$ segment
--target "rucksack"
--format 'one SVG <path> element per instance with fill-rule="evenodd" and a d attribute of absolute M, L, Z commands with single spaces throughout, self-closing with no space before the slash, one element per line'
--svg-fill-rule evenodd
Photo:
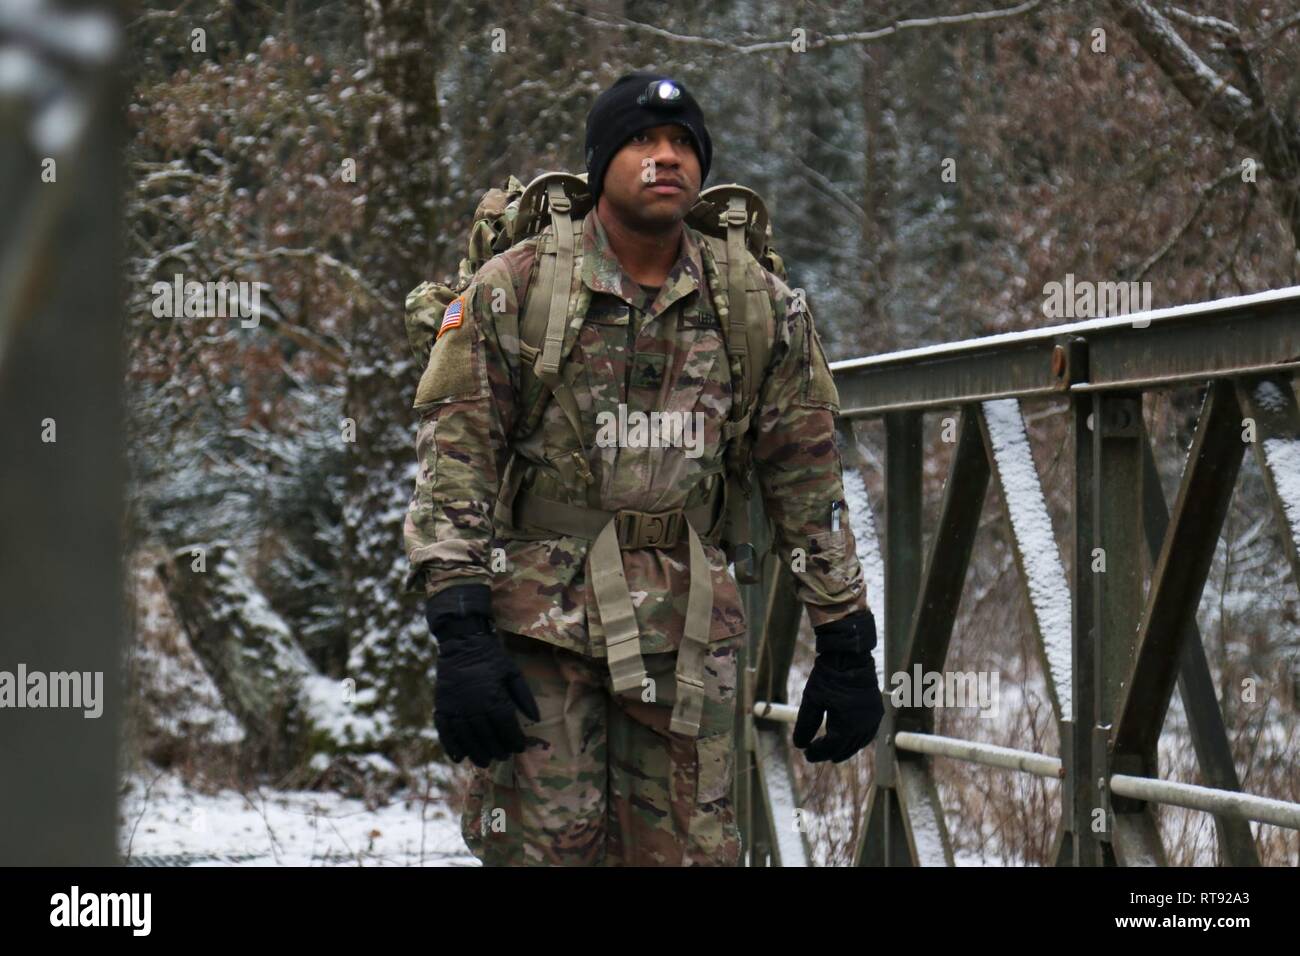
<path fill-rule="evenodd" d="M 569 294 L 580 259 L 574 252 L 581 242 L 582 221 L 593 205 L 584 175 L 548 171 L 525 186 L 512 175 L 502 187 L 489 189 L 478 202 L 465 253 L 453 281 L 420 283 L 406 298 L 405 328 L 418 370 L 425 368 L 446 307 L 469 287 L 479 269 L 492 257 L 524 241 L 539 235 L 538 249 L 520 307 L 520 412 L 514 438 L 528 436 L 539 424 L 551 398 L 557 401 L 582 440 L 576 407 L 561 377 L 563 332 L 570 308 Z M 770 307 L 767 290 L 753 269 L 760 265 L 785 280 L 784 262 L 771 245 L 771 226 L 765 203 L 754 191 L 738 184 L 724 184 L 702 191 L 685 222 L 704 236 L 702 251 L 708 288 L 714 299 L 727 349 L 733 385 L 733 417 L 723 426 L 727 466 L 723 546 L 741 584 L 758 582 L 757 556 L 751 542 L 748 507 L 752 495 L 750 426 L 772 344 L 766 320 Z M 510 507 L 514 491 L 504 480 L 497 513 Z M 585 314 L 589 296 L 580 284 L 577 312 Z M 731 292 L 739 286 L 745 293 L 737 299 Z M 556 282 L 557 276 L 569 276 L 569 282 Z"/>

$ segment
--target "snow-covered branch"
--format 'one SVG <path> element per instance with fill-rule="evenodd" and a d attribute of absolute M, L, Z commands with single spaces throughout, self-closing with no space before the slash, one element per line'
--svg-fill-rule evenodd
<path fill-rule="evenodd" d="M 1147 0 L 1111 0 L 1111 6 L 1122 24 L 1191 105 L 1214 126 L 1254 153 L 1270 171 L 1270 176 L 1279 187 L 1275 199 L 1288 222 L 1293 235 L 1300 244 L 1300 141 L 1269 107 L 1241 40 L 1230 23 L 1213 28 L 1228 40 L 1229 48 L 1248 88 L 1244 93 L 1212 68 L 1182 39 L 1169 20 Z M 1196 18 L 1199 26 L 1213 18 Z"/>
<path fill-rule="evenodd" d="M 1172 5 L 1165 5 L 1165 11 L 1172 19 L 1201 31 L 1210 33 L 1220 37 L 1238 37 L 1240 33 L 1239 29 L 1233 24 L 1216 17 L 1196 15 L 1190 13 Z"/>
<path fill-rule="evenodd" d="M 810 50 L 875 41 L 908 30 L 945 27 L 990 21 L 1024 14 L 1040 6 L 1042 0 L 1028 0 L 1012 7 L 961 14 L 899 20 L 887 26 L 871 30 L 846 32 L 809 37 L 805 49 Z M 625 17 L 597 17 L 582 11 L 571 9 L 561 2 L 555 2 L 550 5 L 558 12 L 598 27 L 640 32 L 646 35 L 676 43 L 700 46 L 739 55 L 747 55 L 791 51 L 790 37 L 749 43 L 738 43 L 717 38 L 683 34 Z"/>

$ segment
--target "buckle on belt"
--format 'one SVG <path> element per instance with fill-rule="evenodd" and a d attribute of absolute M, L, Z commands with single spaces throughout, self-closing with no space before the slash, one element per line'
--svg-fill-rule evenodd
<path fill-rule="evenodd" d="M 626 510 L 616 512 L 614 520 L 621 550 L 652 548 L 667 549 L 675 547 L 679 540 L 685 518 L 684 512 L 680 509 L 673 511 L 654 513 Z"/>

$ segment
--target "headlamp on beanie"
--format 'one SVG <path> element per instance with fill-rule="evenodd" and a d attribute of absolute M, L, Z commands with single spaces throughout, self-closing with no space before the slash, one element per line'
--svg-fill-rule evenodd
<path fill-rule="evenodd" d="M 638 105 L 654 108 L 662 108 L 677 109 L 682 106 L 682 88 L 670 80 L 657 80 L 651 82 L 637 100 Z"/>
<path fill-rule="evenodd" d="M 677 124 L 687 129 L 700 164 L 701 186 L 707 178 L 712 157 L 712 143 L 699 104 L 683 84 L 661 73 L 641 71 L 623 75 L 597 98 L 587 116 L 585 151 L 589 187 L 593 200 L 598 199 L 602 191 L 605 172 L 612 158 L 629 138 L 643 130 L 663 124 Z"/>

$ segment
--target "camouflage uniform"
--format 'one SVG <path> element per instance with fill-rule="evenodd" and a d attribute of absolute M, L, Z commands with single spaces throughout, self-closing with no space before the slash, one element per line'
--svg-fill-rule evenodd
<path fill-rule="evenodd" d="M 572 388 L 585 429 L 586 463 L 573 459 L 573 430 L 555 400 L 547 405 L 538 429 L 513 439 L 519 416 L 521 294 L 537 254 L 538 238 L 530 239 L 486 262 L 465 294 L 463 316 L 439 334 L 418 392 L 417 483 L 405 524 L 409 590 L 430 595 L 453 584 L 486 583 L 492 587 L 492 612 L 543 711 L 540 723 L 519 715 L 529 750 L 475 774 L 465 818 L 465 839 L 484 861 L 734 864 L 739 850 L 727 787 L 734 762 L 735 652 L 747 627 L 739 591 L 720 546 L 704 543 L 712 584 L 704 713 L 697 741 L 666 730 L 672 699 L 672 660 L 683 638 L 689 578 L 687 547 L 624 549 L 622 558 L 644 661 L 668 676 L 655 682 L 653 704 L 635 690 L 615 695 L 598 679 L 606 652 L 601 618 L 589 587 L 589 540 L 494 523 L 494 506 L 512 448 L 529 466 L 522 487 L 549 500 L 651 512 L 698 506 L 712 500 L 724 471 L 722 426 L 731 411 L 732 389 L 725 339 L 704 278 L 701 235 L 685 223 L 678 260 L 653 298 L 627 275 L 612 252 L 597 214 L 583 221 L 581 281 L 592 293 L 582 325 L 566 330 L 563 376 Z M 865 588 L 846 511 L 832 421 L 839 402 L 807 304 L 776 276 L 760 268 L 772 310 L 772 347 L 753 426 L 754 469 L 782 557 L 799 548 L 805 559 L 792 565 L 796 590 L 815 626 L 867 608 Z M 623 405 L 626 412 L 702 412 L 703 434 L 687 447 L 649 447 L 653 442 L 601 446 L 594 438 Z M 505 834 L 491 828 L 493 809 L 505 809 Z M 841 503 L 838 531 L 832 526 L 832 504 Z"/>

